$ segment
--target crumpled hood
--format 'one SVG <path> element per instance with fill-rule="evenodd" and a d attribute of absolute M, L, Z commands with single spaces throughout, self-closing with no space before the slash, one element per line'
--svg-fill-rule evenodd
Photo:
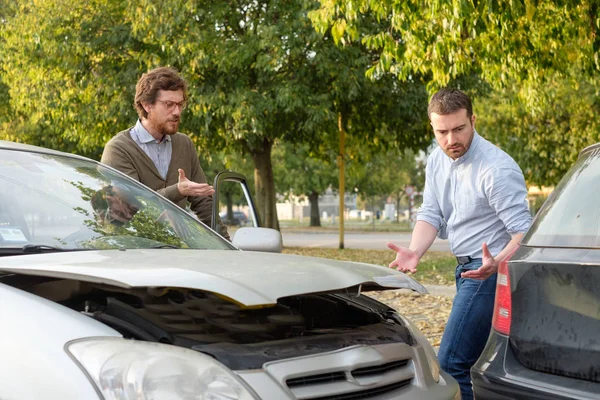
<path fill-rule="evenodd" d="M 275 304 L 279 298 L 296 295 L 321 292 L 328 292 L 359 287 L 363 290 L 409 289 L 422 293 L 428 293 L 424 287 L 403 273 L 387 268 L 368 264 L 292 255 L 226 250 L 200 250 L 151 249 L 147 250 L 107 250 L 13 256 L 0 258 L 0 271 L 77 280 L 99 283 L 128 288 L 135 287 L 173 287 L 195 289 L 217 293 L 246 306 Z"/>

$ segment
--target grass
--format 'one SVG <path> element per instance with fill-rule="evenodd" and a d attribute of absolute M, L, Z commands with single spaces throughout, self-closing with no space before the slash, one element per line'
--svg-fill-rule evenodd
<path fill-rule="evenodd" d="M 344 231 L 351 231 L 376 232 L 411 232 L 412 230 L 409 225 L 409 222 L 405 220 L 398 223 L 394 221 L 384 220 L 367 221 L 357 220 L 344 220 Z M 280 220 L 279 222 L 281 230 L 286 231 L 294 231 L 298 230 L 303 231 L 317 231 L 324 232 L 339 231 L 339 222 L 321 221 L 321 227 L 309 227 L 309 218 L 304 218 L 301 222 L 297 220 Z"/>
<path fill-rule="evenodd" d="M 390 262 L 394 259 L 395 253 L 389 250 L 339 249 L 317 248 L 285 247 L 282 253 L 351 261 L 369 263 L 382 266 L 388 266 Z M 412 277 L 423 284 L 452 285 L 455 283 L 454 278 L 454 272 L 456 265 L 456 260 L 451 254 L 444 252 L 427 252 L 417 267 L 417 273 Z"/>

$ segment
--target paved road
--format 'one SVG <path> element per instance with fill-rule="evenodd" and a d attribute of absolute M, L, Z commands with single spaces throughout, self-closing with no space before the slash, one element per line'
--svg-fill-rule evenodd
<path fill-rule="evenodd" d="M 411 233 L 391 232 L 384 232 L 362 233 L 346 232 L 344 236 L 344 248 L 355 249 L 387 249 L 387 242 L 392 242 L 401 246 L 408 246 L 410 241 Z M 309 247 L 338 248 L 339 244 L 339 233 L 329 232 L 285 232 L 285 229 L 282 233 L 284 246 L 289 247 Z M 444 240 L 436 239 L 430 250 L 450 252 L 448 242 Z"/>

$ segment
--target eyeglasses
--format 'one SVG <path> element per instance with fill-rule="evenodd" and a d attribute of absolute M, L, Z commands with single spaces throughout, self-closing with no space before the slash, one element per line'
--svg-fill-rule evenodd
<path fill-rule="evenodd" d="M 187 102 L 188 101 L 184 100 L 180 102 L 168 101 L 157 100 L 155 101 L 162 103 L 169 112 L 174 110 L 175 106 L 178 106 L 181 111 L 183 111 L 187 106 Z"/>

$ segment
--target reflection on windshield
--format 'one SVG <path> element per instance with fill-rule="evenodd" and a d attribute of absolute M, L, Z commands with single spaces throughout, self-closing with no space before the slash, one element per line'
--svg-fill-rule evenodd
<path fill-rule="evenodd" d="M 532 226 L 523 240 L 524 244 L 533 246 L 556 247 L 600 248 L 600 207 L 598 201 L 600 197 L 600 149 L 596 149 L 582 156 L 563 178 L 537 215 Z"/>
<path fill-rule="evenodd" d="M 48 245 L 68 249 L 90 249 L 174 247 L 200 249 L 231 249 L 231 246 L 186 212 L 162 198 L 152 191 L 98 164 L 84 160 L 16 151 L 0 150 L 0 247 L 21 247 L 26 244 Z"/>

